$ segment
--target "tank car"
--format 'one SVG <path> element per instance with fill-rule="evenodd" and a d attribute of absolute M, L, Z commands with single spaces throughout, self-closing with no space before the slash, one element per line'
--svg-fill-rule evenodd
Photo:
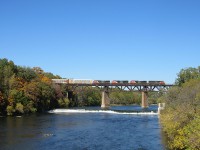
<path fill-rule="evenodd" d="M 133 84 L 139 83 L 138 82 L 137 80 L 132 80 L 128 83 Z"/>

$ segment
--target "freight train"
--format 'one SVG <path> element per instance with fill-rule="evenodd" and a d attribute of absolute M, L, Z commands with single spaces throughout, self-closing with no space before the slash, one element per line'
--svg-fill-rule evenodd
<path fill-rule="evenodd" d="M 114 84 L 112 85 L 117 84 L 142 84 L 146 85 L 144 84 L 153 85 L 165 85 L 165 82 L 163 81 L 146 81 L 130 80 L 131 81 L 125 80 L 111 80 L 113 81 L 107 80 L 100 80 L 84 79 L 53 79 L 51 80 L 55 83 L 68 84 L 92 84 L 96 85 L 101 84 Z"/>

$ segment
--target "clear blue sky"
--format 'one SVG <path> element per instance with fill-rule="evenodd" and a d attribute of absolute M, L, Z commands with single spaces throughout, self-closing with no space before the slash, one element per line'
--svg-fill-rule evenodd
<path fill-rule="evenodd" d="M 57 74 L 63 77 L 89 79 L 101 79 L 154 80 L 163 80 L 170 84 L 175 81 L 176 75 L 182 68 L 191 67 L 196 67 L 200 65 L 200 0 L 0 0 L 0 58 L 6 58 L 15 62 L 15 64 L 30 67 L 39 66 L 45 71 Z"/>

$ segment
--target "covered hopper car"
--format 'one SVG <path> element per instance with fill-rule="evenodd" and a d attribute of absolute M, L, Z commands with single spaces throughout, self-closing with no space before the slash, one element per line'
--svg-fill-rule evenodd
<path fill-rule="evenodd" d="M 69 84 L 92 84 L 93 82 L 93 80 L 89 79 L 69 79 Z"/>

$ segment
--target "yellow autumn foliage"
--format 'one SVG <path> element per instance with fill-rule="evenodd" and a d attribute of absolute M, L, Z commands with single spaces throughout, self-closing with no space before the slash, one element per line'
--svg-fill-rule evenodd
<path fill-rule="evenodd" d="M 41 77 L 41 81 L 50 85 L 52 83 L 51 79 L 47 78 L 49 77 L 43 76 Z"/>
<path fill-rule="evenodd" d="M 200 109 L 199 111 L 200 105 L 200 81 L 198 80 L 191 80 L 191 81 L 185 84 L 184 83 L 182 87 L 179 87 L 179 90 L 175 89 L 170 90 L 163 98 L 165 100 L 166 104 L 166 108 L 165 110 L 161 112 L 161 116 L 160 119 L 163 129 L 167 136 L 169 149 L 181 149 L 196 150 L 200 150 Z"/>

